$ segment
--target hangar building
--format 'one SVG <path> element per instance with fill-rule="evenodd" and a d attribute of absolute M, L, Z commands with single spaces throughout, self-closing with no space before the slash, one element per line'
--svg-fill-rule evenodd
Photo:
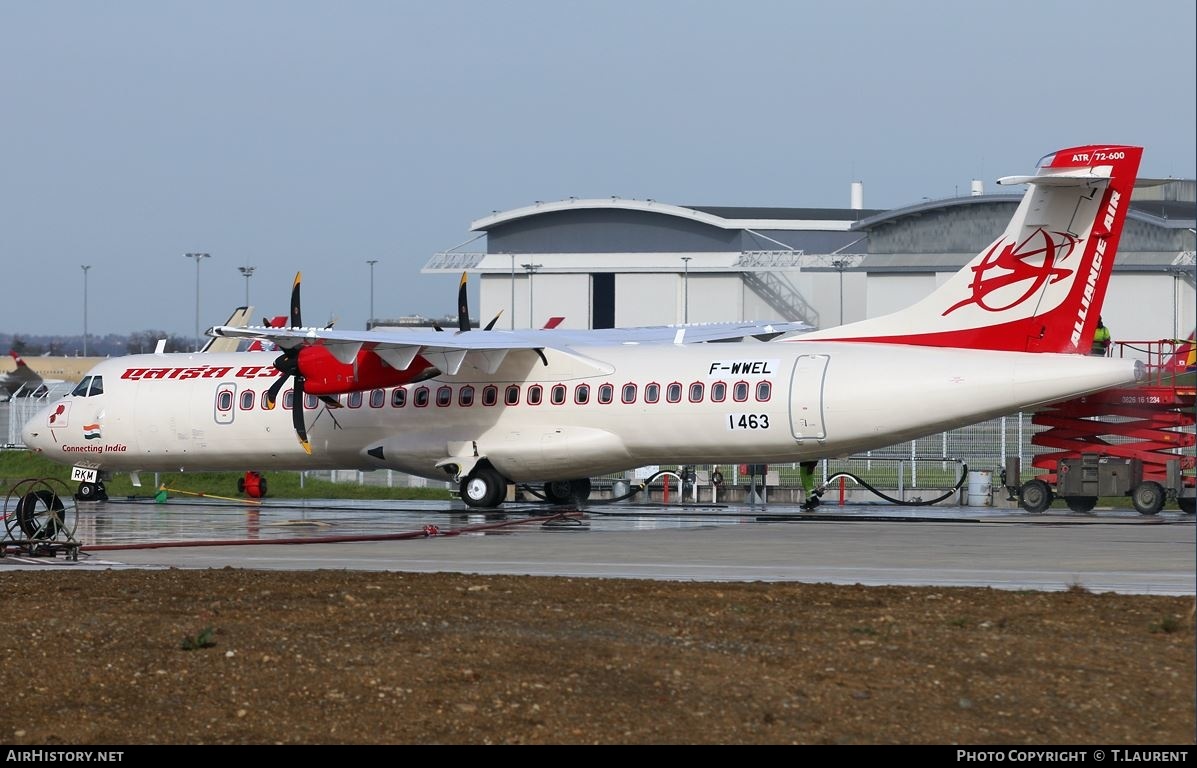
<path fill-rule="evenodd" d="M 485 238 L 486 250 L 438 252 L 423 268 L 425 273 L 468 272 L 480 276 L 478 318 L 489 318 L 503 310 L 502 327 L 540 326 L 551 317 L 563 317 L 562 326 L 575 328 L 772 319 L 803 320 L 819 328 L 886 314 L 921 299 L 1000 235 L 1022 196 L 1022 187 L 1013 194 L 985 194 L 979 181 L 972 182 L 971 195 L 918 203 L 893 210 L 864 209 L 860 184 L 853 183 L 850 208 L 772 208 L 673 205 L 653 200 L 610 198 L 542 202 L 476 219 L 470 228 Z M 1102 313 L 1116 340 L 1179 338 L 1193 330 L 1197 309 L 1194 299 L 1194 229 L 1197 219 L 1193 179 L 1136 189 Z"/>

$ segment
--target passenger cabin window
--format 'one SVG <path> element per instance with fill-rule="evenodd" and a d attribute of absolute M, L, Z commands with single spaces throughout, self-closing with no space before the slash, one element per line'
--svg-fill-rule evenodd
<path fill-rule="evenodd" d="M 748 394 L 749 388 L 747 382 L 740 381 L 736 383 L 733 388 L 733 399 L 737 402 L 745 402 L 748 398 Z"/>
<path fill-rule="evenodd" d="M 528 405 L 538 405 L 542 403 L 543 399 L 543 387 L 540 385 L 532 385 L 527 388 L 526 401 Z"/>
<path fill-rule="evenodd" d="M 689 401 L 695 403 L 703 401 L 704 389 L 704 385 L 700 382 L 694 382 L 690 385 L 689 392 Z"/>
<path fill-rule="evenodd" d="M 370 392 L 369 403 L 371 408 L 381 408 L 385 403 L 385 392 L 381 389 L 375 389 Z"/>
<path fill-rule="evenodd" d="M 768 381 L 759 381 L 756 386 L 756 392 L 755 396 L 757 401 L 766 402 L 771 398 L 771 383 Z"/>
<path fill-rule="evenodd" d="M 590 389 L 589 385 L 583 384 L 579 384 L 575 389 L 575 403 L 581 405 L 585 405 L 589 400 Z"/>
<path fill-rule="evenodd" d="M 602 384 L 598 390 L 597 399 L 600 404 L 610 404 L 613 399 L 613 386 L 610 384 Z"/>
<path fill-rule="evenodd" d="M 637 385 L 633 383 L 627 383 L 622 387 L 621 396 L 622 403 L 628 404 L 635 403 L 637 396 Z"/>
<path fill-rule="evenodd" d="M 644 400 L 647 403 L 654 403 L 658 402 L 660 393 L 660 386 L 656 383 L 651 383 L 646 385 L 645 389 Z"/>
<path fill-rule="evenodd" d="M 720 381 L 712 384 L 711 391 L 711 398 L 712 402 L 723 402 L 726 398 L 727 384 Z"/>
<path fill-rule="evenodd" d="M 458 404 L 462 407 L 467 407 L 471 406 L 474 400 L 474 396 L 475 390 L 473 386 L 469 385 L 465 385 L 459 389 Z"/>
<path fill-rule="evenodd" d="M 554 405 L 560 405 L 565 402 L 566 390 L 564 385 L 559 384 L 553 386 L 551 392 L 551 403 Z"/>
<path fill-rule="evenodd" d="M 680 401 L 682 392 L 682 387 L 680 383 L 676 382 L 669 384 L 666 390 L 666 400 L 670 403 L 676 403 Z"/>
<path fill-rule="evenodd" d="M 292 410 L 294 403 L 294 392 L 292 389 L 288 389 L 284 394 L 282 400 L 282 407 L 286 410 Z"/>
<path fill-rule="evenodd" d="M 430 396 L 428 387 L 421 386 L 415 390 L 413 398 L 413 403 L 415 407 L 423 408 L 428 405 Z"/>
<path fill-rule="evenodd" d="M 406 405 L 407 397 L 407 391 L 401 387 L 395 389 L 392 394 L 391 401 L 392 408 L 401 408 Z"/>
<path fill-rule="evenodd" d="M 240 395 L 240 410 L 248 410 L 252 409 L 254 405 L 255 393 L 251 390 L 243 390 Z"/>
<path fill-rule="evenodd" d="M 304 401 L 304 407 L 309 410 L 314 410 L 318 405 L 318 400 L 315 395 L 307 394 L 305 392 Z"/>
<path fill-rule="evenodd" d="M 443 385 L 438 387 L 436 395 L 436 403 L 438 407 L 448 407 L 452 402 L 452 388 L 447 385 Z"/>
<path fill-rule="evenodd" d="M 79 382 L 75 388 L 71 392 L 71 396 L 83 397 L 87 397 L 92 378 L 91 376 L 87 376 Z"/>
<path fill-rule="evenodd" d="M 519 404 L 520 394 L 520 385 L 508 385 L 504 394 L 504 401 L 505 405 L 512 406 Z"/>
<path fill-rule="evenodd" d="M 217 405 L 217 409 L 222 412 L 227 412 L 231 410 L 233 406 L 233 395 L 231 391 L 227 390 L 223 390 L 218 393 Z"/>
<path fill-rule="evenodd" d="M 498 391 L 496 386 L 493 385 L 489 385 L 484 388 L 482 394 L 482 405 L 488 407 L 496 405 L 498 398 Z"/>
<path fill-rule="evenodd" d="M 347 403 L 349 408 L 360 408 L 363 402 L 363 394 L 360 392 L 353 392 L 348 395 Z"/>

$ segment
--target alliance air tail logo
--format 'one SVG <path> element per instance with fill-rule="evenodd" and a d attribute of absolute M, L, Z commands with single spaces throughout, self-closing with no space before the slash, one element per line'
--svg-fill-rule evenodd
<path fill-rule="evenodd" d="M 972 267 L 973 279 L 969 286 L 972 290 L 972 296 L 962 300 L 943 312 L 942 317 L 966 305 L 974 304 L 989 312 L 1002 312 L 1015 307 L 1034 295 L 1046 284 L 1054 284 L 1069 277 L 1075 271 L 1058 265 L 1070 257 L 1079 241 L 1075 236 L 1064 232 L 1050 233 L 1040 227 L 1020 244 L 996 242 L 976 266 Z M 994 292 L 1000 292 L 992 304 L 989 298 Z"/>
<path fill-rule="evenodd" d="M 83 426 L 83 435 L 85 439 L 97 439 L 101 438 L 101 430 L 99 424 L 89 424 Z"/>

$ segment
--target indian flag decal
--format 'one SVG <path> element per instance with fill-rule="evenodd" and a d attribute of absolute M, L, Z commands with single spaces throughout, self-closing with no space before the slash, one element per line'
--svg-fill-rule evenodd
<path fill-rule="evenodd" d="M 97 439 L 101 438 L 100 424 L 88 424 L 83 426 L 84 439 Z"/>

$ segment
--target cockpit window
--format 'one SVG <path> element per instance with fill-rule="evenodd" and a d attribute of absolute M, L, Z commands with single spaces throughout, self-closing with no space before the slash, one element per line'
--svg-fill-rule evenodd
<path fill-rule="evenodd" d="M 73 396 L 82 397 L 95 396 L 103 394 L 103 376 L 87 376 L 82 379 L 70 393 Z"/>

